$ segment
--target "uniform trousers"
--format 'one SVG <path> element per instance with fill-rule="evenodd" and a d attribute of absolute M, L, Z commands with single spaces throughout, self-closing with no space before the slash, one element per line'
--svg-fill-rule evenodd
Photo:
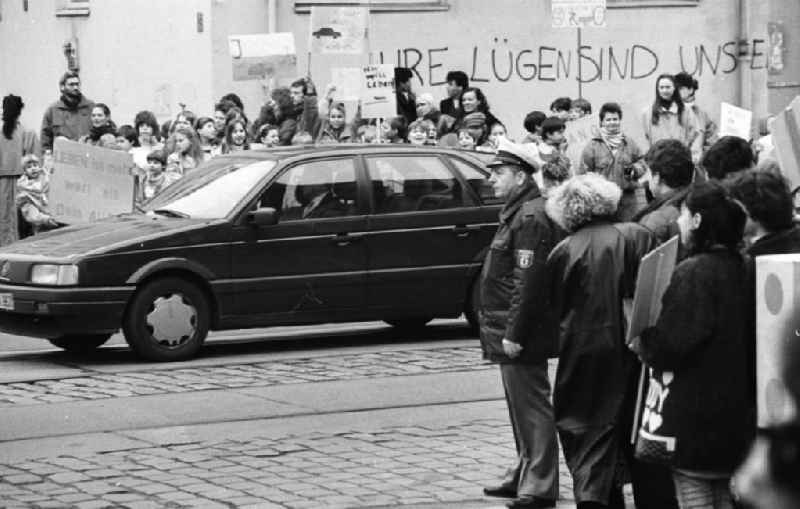
<path fill-rule="evenodd" d="M 555 501 L 558 497 L 558 444 L 551 400 L 551 392 L 547 360 L 539 363 L 501 363 L 500 369 L 518 456 L 516 464 L 507 471 L 502 485 L 516 489 L 518 497 L 527 495 Z"/>

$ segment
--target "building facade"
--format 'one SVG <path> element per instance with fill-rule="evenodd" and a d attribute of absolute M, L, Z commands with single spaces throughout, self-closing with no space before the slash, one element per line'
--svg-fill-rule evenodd
<path fill-rule="evenodd" d="M 641 112 L 653 101 L 657 75 L 687 71 L 701 83 L 697 101 L 718 119 L 720 102 L 726 101 L 754 111 L 754 120 L 779 110 L 800 92 L 800 60 L 792 53 L 800 51 L 800 2 L 793 0 L 608 0 L 605 28 L 552 28 L 551 0 L 372 0 L 367 55 L 309 55 L 309 7 L 348 3 L 325 0 L 0 0 L 0 92 L 21 94 L 27 104 L 22 121 L 37 129 L 46 106 L 58 98 L 58 79 L 70 63 L 80 68 L 85 96 L 109 105 L 116 124 L 130 123 L 138 110 L 152 109 L 161 121 L 173 118 L 183 105 L 199 115 L 210 114 L 215 99 L 230 91 L 243 97 L 248 116 L 254 117 L 265 98 L 260 81 L 233 81 L 227 35 L 293 31 L 296 41 L 299 75 L 309 71 L 320 91 L 330 79 L 330 68 L 384 62 L 412 68 L 414 89 L 443 99 L 445 74 L 450 70 L 462 70 L 485 92 L 495 115 L 507 124 L 512 135 L 521 136 L 523 115 L 534 109 L 545 110 L 557 96 L 587 97 L 597 110 L 603 102 L 614 100 L 622 104 L 626 131 L 639 138 Z"/>

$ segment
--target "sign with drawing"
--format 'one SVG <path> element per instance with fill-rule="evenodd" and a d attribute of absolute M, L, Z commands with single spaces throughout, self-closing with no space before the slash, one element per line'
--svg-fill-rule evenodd
<path fill-rule="evenodd" d="M 552 24 L 553 28 L 573 28 L 596 27 L 606 27 L 606 0 L 552 0 Z"/>
<path fill-rule="evenodd" d="M 366 42 L 369 17 L 369 7 L 340 7 L 314 6 L 311 8 L 309 42 L 309 49 L 312 54 L 361 54 L 366 53 Z"/>
<path fill-rule="evenodd" d="M 294 78 L 297 73 L 297 60 L 295 47 L 294 34 L 290 32 L 284 33 L 235 35 L 229 36 L 229 49 L 233 65 L 233 81 L 258 80 L 275 77 Z"/>

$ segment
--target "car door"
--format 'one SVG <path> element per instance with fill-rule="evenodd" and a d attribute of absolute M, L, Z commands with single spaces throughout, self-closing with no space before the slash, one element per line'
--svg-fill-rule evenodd
<path fill-rule="evenodd" d="M 366 242 L 369 255 L 367 303 L 378 316 L 429 316 L 460 313 L 466 296 L 471 275 L 480 264 L 480 253 L 488 244 L 496 225 L 496 213 L 479 206 L 478 198 L 467 183 L 442 156 L 437 154 L 411 153 L 364 156 L 366 174 L 370 181 L 372 212 L 369 218 Z"/>
<path fill-rule="evenodd" d="M 232 251 L 232 276 L 236 283 L 236 314 L 247 317 L 251 323 L 295 323 L 342 319 L 342 313 L 359 312 L 364 308 L 366 288 L 366 247 L 363 241 L 366 225 L 364 190 L 359 191 L 356 167 L 353 157 L 337 157 L 300 162 L 287 167 L 268 185 L 252 206 L 275 208 L 279 213 L 277 224 L 258 226 L 244 223 L 234 228 Z"/>

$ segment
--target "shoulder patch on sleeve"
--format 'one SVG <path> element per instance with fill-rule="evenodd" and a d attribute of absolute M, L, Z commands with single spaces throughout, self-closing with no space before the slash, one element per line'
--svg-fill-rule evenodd
<path fill-rule="evenodd" d="M 515 256 L 516 266 L 521 269 L 525 269 L 529 268 L 532 264 L 534 257 L 534 251 L 532 250 L 518 249 L 520 250 L 515 250 Z"/>

